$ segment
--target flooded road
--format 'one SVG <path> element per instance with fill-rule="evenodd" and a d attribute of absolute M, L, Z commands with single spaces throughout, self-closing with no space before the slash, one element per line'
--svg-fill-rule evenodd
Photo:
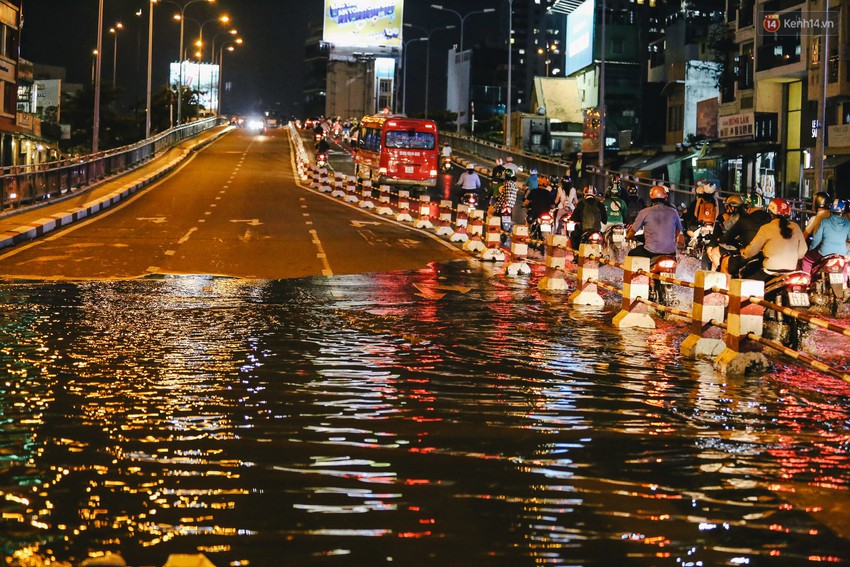
<path fill-rule="evenodd" d="M 215 565 L 455 566 L 608 565 L 789 565 L 849 561 L 850 385 L 787 365 L 766 376 L 723 379 L 708 362 L 683 360 L 678 347 L 687 332 L 681 324 L 661 322 L 654 331 L 612 328 L 616 302 L 601 310 L 568 306 L 563 295 L 539 295 L 532 278 L 507 279 L 496 268 L 461 260 L 411 272 L 264 281 L 189 276 L 101 282 L 19 282 L 0 284 L 4 376 L 0 384 L 0 542 L 7 557 L 53 559 L 71 564 L 105 551 L 120 553 L 130 565 L 162 565 L 169 554 L 203 552 Z"/>

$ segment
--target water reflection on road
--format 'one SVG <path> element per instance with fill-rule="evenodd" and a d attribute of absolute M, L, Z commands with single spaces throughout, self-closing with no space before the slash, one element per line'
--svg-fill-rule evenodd
<path fill-rule="evenodd" d="M 98 551 L 118 551 L 132 564 L 161 565 L 169 553 L 204 552 L 217 565 L 309 565 L 798 565 L 804 562 L 850 560 L 847 525 L 849 390 L 834 386 L 824 393 L 806 372 L 786 368 L 781 375 L 723 380 L 707 362 L 686 361 L 678 353 L 683 326 L 664 322 L 656 331 L 616 330 L 610 324 L 616 305 L 600 310 L 569 307 L 562 296 L 539 295 L 532 279 L 507 280 L 495 269 L 461 262 L 415 272 L 268 282 L 186 277 L 127 282 L 21 283 L 0 286 L 3 301 L 2 358 L 6 369 L 0 401 L 0 531 L 5 552 L 76 561 Z"/>

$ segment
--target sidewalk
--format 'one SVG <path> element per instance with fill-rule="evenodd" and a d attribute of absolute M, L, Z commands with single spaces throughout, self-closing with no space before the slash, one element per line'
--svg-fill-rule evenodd
<path fill-rule="evenodd" d="M 75 190 L 43 202 L 25 207 L 3 211 L 0 215 L 0 249 L 10 247 L 39 237 L 49 232 L 90 216 L 117 203 L 172 172 L 193 153 L 229 131 L 230 127 L 225 126 L 210 129 L 169 149 L 133 170 L 103 180 L 87 187 Z"/>

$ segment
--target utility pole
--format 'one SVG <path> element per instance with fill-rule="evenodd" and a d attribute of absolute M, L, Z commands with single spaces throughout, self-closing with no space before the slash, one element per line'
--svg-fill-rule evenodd
<path fill-rule="evenodd" d="M 506 133 L 506 144 L 510 149 L 511 145 L 511 95 L 512 73 L 512 42 L 513 38 L 512 29 L 512 6 L 513 0 L 509 0 L 509 24 L 508 47 L 507 90 L 506 113 L 507 122 L 505 131 Z"/>

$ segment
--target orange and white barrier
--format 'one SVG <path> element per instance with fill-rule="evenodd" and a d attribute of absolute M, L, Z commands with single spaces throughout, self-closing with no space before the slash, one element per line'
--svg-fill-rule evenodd
<path fill-rule="evenodd" d="M 468 229 L 468 207 L 463 204 L 459 204 L 457 208 L 455 222 L 455 229 L 450 239 L 453 242 L 465 242 L 469 240 Z"/>
<path fill-rule="evenodd" d="M 319 169 L 320 176 L 319 191 L 325 193 L 331 192 L 332 188 L 330 178 L 328 174 L 328 170 L 324 168 Z"/>
<path fill-rule="evenodd" d="M 636 327 L 641 328 L 656 328 L 655 322 L 649 314 L 647 306 L 638 300 L 638 298 L 648 299 L 649 293 L 650 279 L 648 275 L 650 271 L 650 259 L 645 257 L 627 256 L 624 262 L 623 286 L 622 295 L 622 306 L 620 311 L 613 319 L 614 326 L 620 328 Z"/>
<path fill-rule="evenodd" d="M 529 227 L 524 224 L 520 225 L 514 225 L 512 233 L 511 250 L 511 260 L 505 269 L 507 275 L 514 276 L 521 274 L 530 274 L 531 270 L 526 261 L 528 253 Z"/>
<path fill-rule="evenodd" d="M 492 261 L 504 261 L 505 255 L 501 248 L 501 217 L 496 215 L 490 215 L 487 220 L 485 239 L 485 249 L 481 256 L 481 260 Z"/>
<path fill-rule="evenodd" d="M 568 236 L 560 234 L 549 234 L 546 240 L 545 257 L 545 273 L 538 285 L 538 290 L 560 291 L 567 290 L 568 286 L 565 276 L 566 262 L 567 256 Z"/>
<path fill-rule="evenodd" d="M 454 234 L 454 229 L 452 228 L 453 208 L 452 200 L 441 200 L 439 208 L 439 217 L 438 219 L 440 226 L 436 232 L 437 235 L 442 236 L 450 236 Z"/>
<path fill-rule="evenodd" d="M 410 211 L 410 198 L 408 190 L 398 190 L 398 212 L 395 219 L 400 222 L 405 221 L 412 222 L 413 218 Z"/>
<path fill-rule="evenodd" d="M 321 178 L 319 168 L 311 164 L 310 169 L 310 178 L 311 180 L 309 186 L 311 189 L 318 190 L 321 185 Z"/>
<path fill-rule="evenodd" d="M 480 209 L 475 208 L 470 210 L 469 215 L 469 225 L 468 232 L 470 239 L 462 245 L 464 250 L 474 253 L 483 252 L 486 248 L 483 242 L 483 221 L 484 211 Z"/>
<path fill-rule="evenodd" d="M 349 176 L 346 181 L 346 189 L 345 202 L 352 203 L 358 203 L 360 199 L 357 195 L 357 185 L 356 178 L 352 176 Z"/>
<path fill-rule="evenodd" d="M 751 297 L 764 300 L 764 281 L 732 279 L 729 286 L 729 302 L 726 332 L 724 336 L 725 348 L 714 361 L 715 368 L 723 375 L 744 375 L 750 369 L 766 370 L 770 365 L 762 352 L 748 350 L 752 342 L 746 336 L 751 333 L 759 336 L 763 334 L 764 316 L 764 307 L 749 301 Z"/>
<path fill-rule="evenodd" d="M 602 253 L 602 248 L 601 244 L 581 243 L 579 247 L 577 264 L 578 268 L 578 273 L 577 277 L 578 281 L 576 291 L 571 294 L 568 301 L 573 304 L 581 305 L 604 306 L 604 301 L 599 294 L 596 282 L 599 277 L 599 259 Z"/>
<path fill-rule="evenodd" d="M 344 187 L 345 177 L 341 174 L 339 172 L 335 172 L 334 179 L 334 188 L 331 194 L 332 197 L 341 198 L 345 196 L 346 194 Z"/>
<path fill-rule="evenodd" d="M 380 215 L 384 215 L 391 216 L 395 214 L 391 206 L 391 198 L 390 187 L 383 184 L 379 186 L 379 203 L 376 212 Z"/>
<path fill-rule="evenodd" d="M 421 194 L 418 207 L 419 211 L 418 218 L 413 226 L 416 228 L 425 229 L 429 229 L 433 228 L 433 224 L 430 219 L 431 213 L 431 200 L 429 195 Z"/>
<path fill-rule="evenodd" d="M 375 204 L 373 201 L 373 188 L 371 180 L 363 180 L 361 184 L 361 199 L 359 205 L 360 208 L 367 209 L 375 209 Z"/>
<path fill-rule="evenodd" d="M 721 328 L 713 324 L 713 321 L 724 322 L 727 302 L 726 295 L 712 291 L 714 288 L 728 290 L 729 275 L 717 272 L 699 270 L 695 273 L 692 317 L 689 336 L 685 339 L 680 347 L 680 351 L 684 356 L 693 357 L 706 356 L 715 357 L 725 350 L 725 344 L 722 338 L 723 332 Z"/>

